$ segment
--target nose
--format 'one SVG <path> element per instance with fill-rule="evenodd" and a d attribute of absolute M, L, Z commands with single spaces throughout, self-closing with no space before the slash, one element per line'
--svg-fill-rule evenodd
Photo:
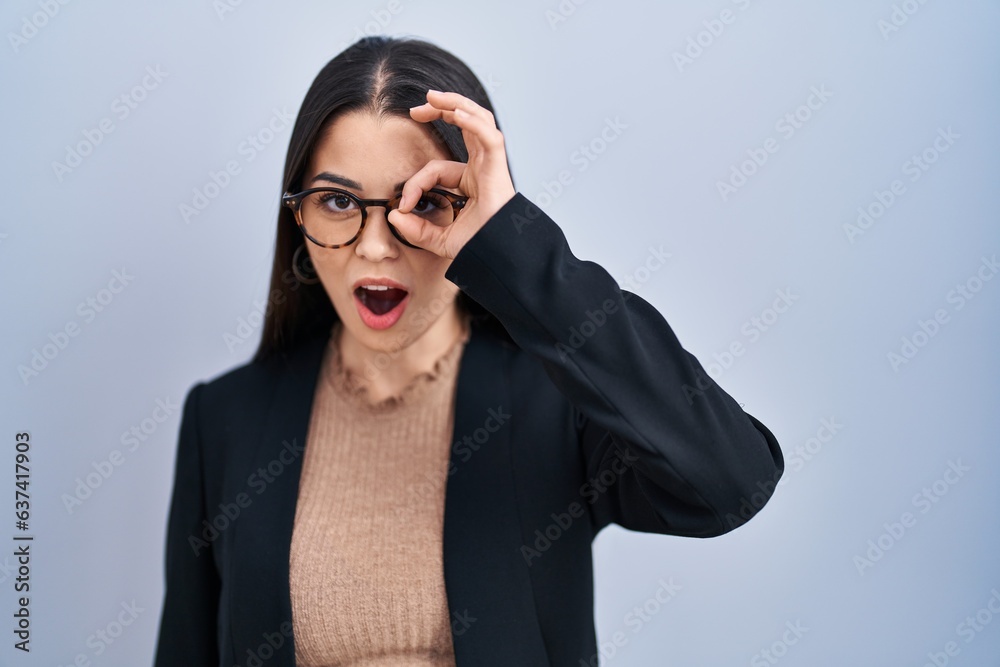
<path fill-rule="evenodd" d="M 389 210 L 388 205 L 382 206 L 373 206 L 368 206 L 364 228 L 361 236 L 355 244 L 355 251 L 357 255 L 374 262 L 380 261 L 387 257 L 397 257 L 399 253 L 399 242 L 392 233 L 389 227 L 387 216 Z"/>

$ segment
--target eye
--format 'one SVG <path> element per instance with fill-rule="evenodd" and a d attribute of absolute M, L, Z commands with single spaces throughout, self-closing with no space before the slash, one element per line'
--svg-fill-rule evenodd
<path fill-rule="evenodd" d="M 346 212 L 356 207 L 356 203 L 349 197 L 341 193 L 333 192 L 320 192 L 319 203 L 324 207 L 333 212 Z"/>
<path fill-rule="evenodd" d="M 420 213 L 426 213 L 430 211 L 442 209 L 450 205 L 450 201 L 437 193 L 429 192 L 424 194 L 413 208 L 413 212 Z"/>

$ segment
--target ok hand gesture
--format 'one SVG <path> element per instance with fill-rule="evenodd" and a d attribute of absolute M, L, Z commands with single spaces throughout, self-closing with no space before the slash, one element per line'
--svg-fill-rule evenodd
<path fill-rule="evenodd" d="M 428 90 L 428 102 L 410 109 L 411 118 L 422 123 L 440 119 L 461 128 L 469 156 L 468 163 L 444 160 L 432 160 L 411 177 L 403 187 L 403 198 L 398 208 L 390 213 L 390 220 L 408 240 L 421 248 L 452 260 L 464 245 L 494 214 L 516 194 L 508 169 L 503 136 L 491 112 L 459 93 Z M 410 212 L 426 191 L 439 185 L 448 188 L 457 188 L 468 200 L 452 224 L 445 226 L 436 225 Z"/>

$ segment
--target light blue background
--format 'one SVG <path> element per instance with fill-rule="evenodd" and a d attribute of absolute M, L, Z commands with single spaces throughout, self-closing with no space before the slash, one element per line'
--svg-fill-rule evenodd
<path fill-rule="evenodd" d="M 998 357 L 1000 279 L 988 280 L 962 308 L 948 294 L 1000 251 L 998 205 L 1000 6 L 984 1 L 795 3 L 789 0 L 690 3 L 564 1 L 565 20 L 549 23 L 557 2 L 409 2 L 318 3 L 245 1 L 222 15 L 212 3 L 68 2 L 21 44 L 10 41 L 41 9 L 38 1 L 6 2 L 2 15 L 3 147 L 0 258 L 4 320 L 0 372 L 0 540 L 7 545 L 13 530 L 13 437 L 18 430 L 32 433 L 32 654 L 12 650 L 13 556 L 0 556 L 0 664 L 69 665 L 79 653 L 102 666 L 149 665 L 162 601 L 163 542 L 179 418 L 172 414 L 71 514 L 62 497 L 121 445 L 121 434 L 153 416 L 157 399 L 179 405 L 190 386 L 248 360 L 260 334 L 231 350 L 224 340 L 266 295 L 288 126 L 252 157 L 243 144 L 282 110 L 293 115 L 320 67 L 365 30 L 424 37 L 462 57 L 488 85 L 505 136 L 516 186 L 564 228 L 576 256 L 596 261 L 662 311 L 686 347 L 708 366 L 738 340 L 744 353 L 712 371 L 719 383 L 776 433 L 789 464 L 785 481 L 763 513 L 734 533 L 706 540 L 639 534 L 611 526 L 596 540 L 596 620 L 604 665 L 765 665 L 761 650 L 776 650 L 781 666 L 921 665 L 952 640 L 960 650 L 949 665 L 994 665 L 1000 650 L 1000 617 L 971 635 L 958 628 L 999 590 Z M 779 149 L 724 201 L 716 185 L 770 137 Z M 178 209 L 233 159 L 242 171 L 186 224 Z M 81 329 L 40 374 L 23 381 L 17 370 L 70 322 Z M 115 127 L 78 166 L 59 178 L 52 165 L 107 117 Z M 87 639 L 133 600 L 144 611 L 101 656 Z M 853 244 L 844 229 L 898 178 L 906 189 Z M 888 358 L 940 308 L 949 317 L 908 362 L 894 369 Z M 917 181 L 903 164 L 933 145 L 940 127 L 959 135 Z M 91 322 L 77 304 L 100 293 L 118 270 L 133 278 Z M 753 341 L 745 325 L 772 305 L 779 289 L 795 295 L 792 305 Z M 814 86 L 831 94 L 791 136 L 776 123 L 806 103 Z M 957 460 L 968 469 L 932 506 L 913 501 Z M 126 118 L 114 100 L 142 82 L 148 66 L 164 74 Z M 597 141 L 609 118 L 626 126 L 593 162 L 580 159 L 579 147 Z M 631 611 L 655 598 L 661 577 L 681 589 L 638 624 Z M 889 550 L 861 573 L 856 562 L 880 537 Z M 665 267 L 644 273 L 651 245 L 672 254 Z M 882 534 L 907 511 L 916 521 L 897 539 Z M 690 63 L 677 65 L 690 40 L 708 45 Z M 820 429 L 825 418 L 842 425 L 831 439 Z M 792 645 L 786 622 L 808 629 Z M 897 8 L 898 31 L 881 30 Z M 563 192 L 546 195 L 565 169 Z"/>

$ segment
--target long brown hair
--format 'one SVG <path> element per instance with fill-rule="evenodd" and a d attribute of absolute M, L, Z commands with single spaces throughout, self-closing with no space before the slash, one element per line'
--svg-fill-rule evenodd
<path fill-rule="evenodd" d="M 283 192 L 300 192 L 304 171 L 316 143 L 330 123 L 343 114 L 354 111 L 410 118 L 409 108 L 425 103 L 427 89 L 458 92 L 493 112 L 493 108 L 486 90 L 470 68 L 449 52 L 423 40 L 379 35 L 362 38 L 329 61 L 317 75 L 305 96 L 292 131 L 284 168 Z M 322 284 L 301 282 L 292 270 L 293 254 L 305 240 L 290 209 L 281 205 L 278 215 L 275 253 L 262 337 L 253 361 L 286 355 L 306 338 L 327 333 L 338 317 Z M 468 153 L 460 128 L 438 119 L 426 124 L 454 161 L 468 162 Z M 463 292 L 459 292 L 456 302 L 478 322 L 483 323 L 509 340 L 509 336 L 495 317 Z"/>

